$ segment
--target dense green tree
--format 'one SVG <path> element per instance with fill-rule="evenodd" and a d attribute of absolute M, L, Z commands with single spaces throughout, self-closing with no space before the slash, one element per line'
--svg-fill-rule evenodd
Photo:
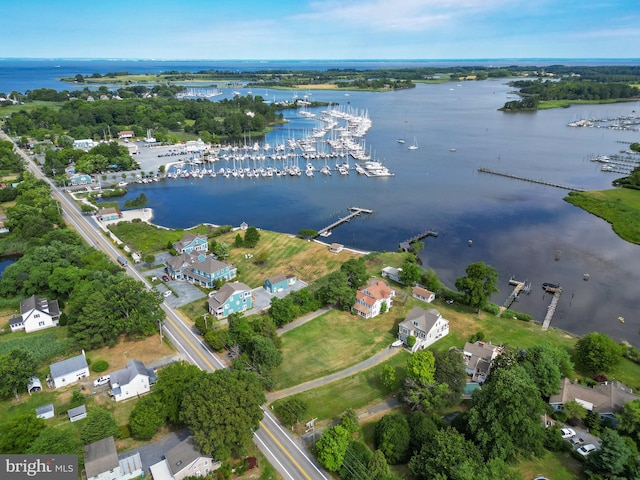
<path fill-rule="evenodd" d="M 360 431 L 360 427 L 359 420 L 357 412 L 354 409 L 350 408 L 344 412 L 340 418 L 340 424 L 352 435 L 357 433 Z"/>
<path fill-rule="evenodd" d="M 522 358 L 522 365 L 529 374 L 530 378 L 534 381 L 543 397 L 548 397 L 558 392 L 560 385 L 561 376 L 571 376 L 573 369 L 571 360 L 568 352 L 564 349 L 558 348 L 548 343 L 543 343 L 534 346 L 528 350 Z"/>
<path fill-rule="evenodd" d="M 344 427 L 337 425 L 325 429 L 320 439 L 316 442 L 315 447 L 318 459 L 321 464 L 330 471 L 334 472 L 338 471 L 343 464 L 350 441 L 350 434 Z"/>
<path fill-rule="evenodd" d="M 337 271 L 327 275 L 327 283 L 318 291 L 318 297 L 326 304 L 334 304 L 342 310 L 347 311 L 351 309 L 356 299 L 356 294 L 354 289 L 350 286 L 347 275 L 342 271 Z"/>
<path fill-rule="evenodd" d="M 487 265 L 482 262 L 476 262 L 468 265 L 466 269 L 466 276 L 458 278 L 455 283 L 456 288 L 463 296 L 465 303 L 474 308 L 480 309 L 486 305 L 492 294 L 498 292 L 497 286 L 498 274 L 494 267 Z"/>
<path fill-rule="evenodd" d="M 435 358 L 433 354 L 430 350 L 423 349 L 414 353 L 408 358 L 406 366 L 406 373 L 407 377 L 424 385 L 434 384 L 435 378 Z"/>
<path fill-rule="evenodd" d="M 152 438 L 161 426 L 165 424 L 167 417 L 166 407 L 159 395 L 150 395 L 141 398 L 134 407 L 129 417 L 129 425 L 132 436 L 139 440 L 148 440 Z"/>
<path fill-rule="evenodd" d="M 545 410 L 545 406 L 535 385 L 523 367 L 515 366 L 509 369 L 501 369 L 491 374 L 491 381 L 486 383 L 481 390 L 474 392 L 472 404 L 466 416 L 470 437 L 479 448 L 486 458 L 497 458 L 508 461 L 520 454 L 527 456 L 542 454 L 545 431 L 540 419 Z"/>
<path fill-rule="evenodd" d="M 396 368 L 388 364 L 384 364 L 382 367 L 382 371 L 380 377 L 381 383 L 389 390 L 395 390 L 398 386 L 398 382 L 396 374 Z"/>
<path fill-rule="evenodd" d="M 229 256 L 229 246 L 224 242 L 218 242 L 213 249 L 215 255 L 223 259 Z"/>
<path fill-rule="evenodd" d="M 213 373 L 202 376 L 194 383 L 189 391 L 184 392 L 181 414 L 181 419 L 193 432 L 195 441 L 201 452 L 213 454 L 216 459 L 225 460 L 234 451 L 241 449 L 251 441 L 253 432 L 258 428 L 262 413 L 260 406 L 266 401 L 259 381 L 255 374 L 244 371 L 217 370 Z"/>
<path fill-rule="evenodd" d="M 229 334 L 227 329 L 219 329 L 221 328 L 213 330 L 211 329 L 204 334 L 204 340 L 214 351 L 219 352 L 223 350 L 228 347 L 229 341 Z"/>
<path fill-rule="evenodd" d="M 428 415 L 420 411 L 413 411 L 408 420 L 410 428 L 410 434 L 411 438 L 410 445 L 410 451 L 415 455 L 422 449 L 423 445 L 429 443 L 442 423 L 439 418 L 432 415 Z"/>
<path fill-rule="evenodd" d="M 457 479 L 461 469 L 471 468 L 477 471 L 482 468 L 483 459 L 476 446 L 453 428 L 448 427 L 441 430 L 436 430 L 428 443 L 424 444 L 419 452 L 410 459 L 409 466 L 411 472 L 419 479 L 429 480 L 434 479 Z"/>
<path fill-rule="evenodd" d="M 588 410 L 581 404 L 574 400 L 572 400 L 564 403 L 562 411 L 565 414 L 568 421 L 573 424 L 577 420 L 582 420 L 586 419 Z"/>
<path fill-rule="evenodd" d="M 366 284 L 369 277 L 364 260 L 363 258 L 352 258 L 341 264 L 340 270 L 346 274 L 349 285 L 354 289 L 361 287 Z"/>
<path fill-rule="evenodd" d="M 154 387 L 154 395 L 159 397 L 164 408 L 169 421 L 173 423 L 179 423 L 183 400 L 184 393 L 193 389 L 193 386 L 206 374 L 196 366 L 187 363 L 183 361 L 179 361 L 171 364 L 161 369 L 158 374 L 156 383 Z"/>
<path fill-rule="evenodd" d="M 429 290 L 436 293 L 440 292 L 443 286 L 438 277 L 435 271 L 430 269 L 423 272 L 420 280 L 425 287 Z"/>
<path fill-rule="evenodd" d="M 251 226 L 245 231 L 244 240 L 244 245 L 249 248 L 255 248 L 260 240 L 260 233 L 256 227 Z"/>
<path fill-rule="evenodd" d="M 263 374 L 269 372 L 274 368 L 278 366 L 282 363 L 282 352 L 276 348 L 273 342 L 270 338 L 256 335 L 252 339 L 250 348 L 252 365 L 257 372 Z"/>
<path fill-rule="evenodd" d="M 86 445 L 110 436 L 119 437 L 119 431 L 118 426 L 114 417 L 109 411 L 102 407 L 96 406 L 88 410 L 87 418 L 81 431 L 80 434 L 81 439 L 84 445 Z"/>
<path fill-rule="evenodd" d="M 600 448 L 590 454 L 587 458 L 585 464 L 585 470 L 590 478 L 603 479 L 614 479 L 633 478 L 638 472 L 638 463 L 636 459 L 638 455 L 638 451 L 636 445 L 631 441 L 628 442 L 614 430 L 609 428 L 605 428 L 601 435 L 601 443 Z"/>
<path fill-rule="evenodd" d="M 4 454 L 21 454 L 26 452 L 35 440 L 45 428 L 45 423 L 43 419 L 37 418 L 34 409 L 29 412 L 14 417 L 10 420 L 0 425 L 0 452 Z"/>
<path fill-rule="evenodd" d="M 6 398 L 13 395 L 17 397 L 20 392 L 26 392 L 27 385 L 30 378 L 37 374 L 38 363 L 31 353 L 23 349 L 14 349 L 9 352 L 0 356 L 0 397 Z"/>
<path fill-rule="evenodd" d="M 434 378 L 436 384 L 445 384 L 449 387 L 445 398 L 446 404 L 450 406 L 458 404 L 462 398 L 466 384 L 467 377 L 466 368 L 463 355 L 456 349 L 450 349 L 446 351 L 433 351 L 435 371 Z"/>
<path fill-rule="evenodd" d="M 81 455 L 83 451 L 83 447 L 79 437 L 77 429 L 73 425 L 67 424 L 55 426 L 49 426 L 45 428 L 29 447 L 27 451 L 20 453 L 57 455 L 66 454 L 72 454 Z"/>
<path fill-rule="evenodd" d="M 617 416 L 618 422 L 618 428 L 620 432 L 632 438 L 640 446 L 640 400 L 635 400 L 625 404 L 622 412 Z"/>
<path fill-rule="evenodd" d="M 293 300 L 288 296 L 280 298 L 274 296 L 271 300 L 271 307 L 269 313 L 275 324 L 279 327 L 290 323 L 294 317 L 294 307 Z"/>
<path fill-rule="evenodd" d="M 416 284 L 420 279 L 422 275 L 423 269 L 414 261 L 407 259 L 403 264 L 399 273 L 399 280 L 403 283 L 407 285 L 412 286 Z"/>
<path fill-rule="evenodd" d="M 576 344 L 576 357 L 580 366 L 592 373 L 599 373 L 606 372 L 621 361 L 624 351 L 624 347 L 613 340 L 606 334 L 597 332 L 592 332 L 579 339 Z"/>
<path fill-rule="evenodd" d="M 389 464 L 393 465 L 405 462 L 408 458 L 410 453 L 410 444 L 411 438 L 409 424 L 406 417 L 402 414 L 397 413 L 395 414 L 388 414 L 382 417 L 375 427 L 374 436 L 376 448 L 382 451 Z"/>
<path fill-rule="evenodd" d="M 373 453 L 363 442 L 352 440 L 348 445 L 342 465 L 339 471 L 341 480 L 371 480 L 378 477 L 372 477 L 369 471 L 369 464 L 373 458 Z"/>
<path fill-rule="evenodd" d="M 308 410 L 308 407 L 305 401 L 295 397 L 290 397 L 277 402 L 274 407 L 274 410 L 281 422 L 287 426 L 292 426 L 302 421 L 307 414 Z"/>

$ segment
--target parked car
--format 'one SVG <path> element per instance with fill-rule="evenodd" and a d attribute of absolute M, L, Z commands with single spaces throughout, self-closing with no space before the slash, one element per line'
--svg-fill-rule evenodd
<path fill-rule="evenodd" d="M 574 448 L 575 447 L 581 445 L 585 442 L 584 441 L 582 438 L 576 437 L 575 436 L 568 439 L 568 440 Z"/>
<path fill-rule="evenodd" d="M 169 297 L 172 293 L 172 291 L 170 290 L 168 290 L 163 293 L 164 298 L 165 297 Z"/>
<path fill-rule="evenodd" d="M 576 433 L 573 429 L 569 428 L 562 428 L 561 430 L 562 438 L 564 439 L 568 439 L 575 436 L 577 434 Z"/>
<path fill-rule="evenodd" d="M 163 281 L 166 282 L 170 281 L 170 279 L 167 275 L 163 275 L 162 278 Z"/>
<path fill-rule="evenodd" d="M 109 383 L 110 381 L 110 377 L 109 375 L 105 375 L 98 378 L 93 382 L 95 388 L 96 387 L 97 387 L 105 385 Z"/>
<path fill-rule="evenodd" d="M 592 444 L 586 444 L 576 450 L 578 453 L 584 457 L 586 457 L 596 450 L 596 446 Z"/>

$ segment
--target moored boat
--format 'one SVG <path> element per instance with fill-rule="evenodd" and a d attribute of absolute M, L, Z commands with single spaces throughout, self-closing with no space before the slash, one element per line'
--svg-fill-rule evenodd
<path fill-rule="evenodd" d="M 542 287 L 546 292 L 553 293 L 558 289 L 560 288 L 559 285 L 545 282 L 546 283 L 543 283 Z"/>

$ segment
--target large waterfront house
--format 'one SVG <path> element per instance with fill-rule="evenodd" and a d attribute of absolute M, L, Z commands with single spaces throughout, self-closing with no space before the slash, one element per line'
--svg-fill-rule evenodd
<path fill-rule="evenodd" d="M 272 294 L 283 291 L 289 288 L 297 282 L 297 279 L 295 275 L 289 275 L 279 274 L 272 277 L 265 279 L 263 287 L 267 291 Z"/>
<path fill-rule="evenodd" d="M 192 436 L 190 436 L 174 447 L 164 453 L 164 459 L 157 463 L 150 466 L 150 470 L 154 480 L 182 480 L 188 477 L 204 477 L 221 467 L 221 462 L 213 460 L 213 457 L 202 454 L 197 450 Z"/>
<path fill-rule="evenodd" d="M 143 469 L 140 454 L 137 452 L 125 458 L 119 459 L 116 449 L 114 437 L 110 436 L 87 445 L 84 448 L 84 460 L 86 480 L 127 480 L 143 476 Z"/>
<path fill-rule="evenodd" d="M 395 290 L 391 289 L 384 281 L 378 280 L 372 280 L 367 286 L 359 289 L 356 294 L 356 302 L 352 308 L 352 312 L 357 314 L 365 318 L 372 318 L 380 314 L 384 304 L 385 311 L 389 311 L 392 306 L 392 300 L 395 296 Z"/>
<path fill-rule="evenodd" d="M 216 259 L 210 255 L 206 255 L 203 251 L 197 254 L 191 253 L 184 253 L 180 255 L 169 258 L 165 263 L 167 271 L 170 277 L 177 280 L 186 280 L 190 282 L 206 288 L 214 288 L 216 281 L 220 280 L 227 281 L 235 278 L 237 271 L 235 266 Z"/>
<path fill-rule="evenodd" d="M 207 236 L 200 234 L 195 234 L 187 233 L 178 241 L 173 244 L 174 248 L 178 254 L 197 252 L 208 252 L 209 247 L 208 244 L 208 240 Z"/>
<path fill-rule="evenodd" d="M 412 336 L 417 340 L 411 348 L 411 352 L 426 348 L 449 333 L 449 324 L 448 320 L 444 319 L 436 309 L 425 310 L 419 307 L 414 307 L 403 321 L 399 325 L 398 339 L 408 346 L 408 338 Z"/>
<path fill-rule="evenodd" d="M 152 369 L 147 369 L 141 361 L 131 359 L 123 369 L 114 372 L 110 374 L 111 396 L 115 401 L 121 401 L 150 392 L 151 385 L 155 382 L 155 374 Z"/>
<path fill-rule="evenodd" d="M 487 378 L 490 372 L 493 360 L 501 353 L 502 349 L 499 347 L 483 341 L 478 341 L 474 343 L 467 342 L 463 349 L 463 353 L 467 374 L 471 376 L 473 381 L 482 384 Z"/>
<path fill-rule="evenodd" d="M 559 392 L 549 398 L 549 405 L 556 411 L 562 410 L 565 404 L 570 401 L 575 401 L 587 410 L 598 414 L 603 419 L 608 419 L 616 423 L 616 415 L 622 412 L 626 403 L 640 399 L 640 395 L 635 394 L 632 389 L 617 381 L 611 381 L 598 384 L 592 387 L 589 387 L 572 382 L 566 377 L 561 380 Z"/>
<path fill-rule="evenodd" d="M 227 282 L 217 292 L 209 296 L 208 303 L 209 312 L 217 318 L 223 318 L 233 313 L 238 313 L 253 308 L 251 290 L 246 284 L 239 282 Z"/>
<path fill-rule="evenodd" d="M 21 316 L 11 319 L 9 323 L 11 331 L 23 330 L 27 333 L 58 326 L 60 315 L 58 300 L 49 300 L 33 295 L 20 303 L 20 309 Z"/>
<path fill-rule="evenodd" d="M 84 351 L 79 355 L 50 365 L 50 380 L 53 384 L 53 388 L 59 388 L 76 382 L 90 375 L 90 374 Z"/>

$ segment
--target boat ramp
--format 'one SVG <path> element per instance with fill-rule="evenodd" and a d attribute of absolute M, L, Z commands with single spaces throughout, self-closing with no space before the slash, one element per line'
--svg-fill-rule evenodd
<path fill-rule="evenodd" d="M 344 223 L 348 222 L 352 219 L 362 214 L 372 214 L 373 210 L 357 207 L 350 207 L 347 209 L 351 212 L 347 216 L 339 218 L 338 220 L 327 226 L 318 231 L 319 235 L 324 237 L 330 235 L 331 230 Z"/>

